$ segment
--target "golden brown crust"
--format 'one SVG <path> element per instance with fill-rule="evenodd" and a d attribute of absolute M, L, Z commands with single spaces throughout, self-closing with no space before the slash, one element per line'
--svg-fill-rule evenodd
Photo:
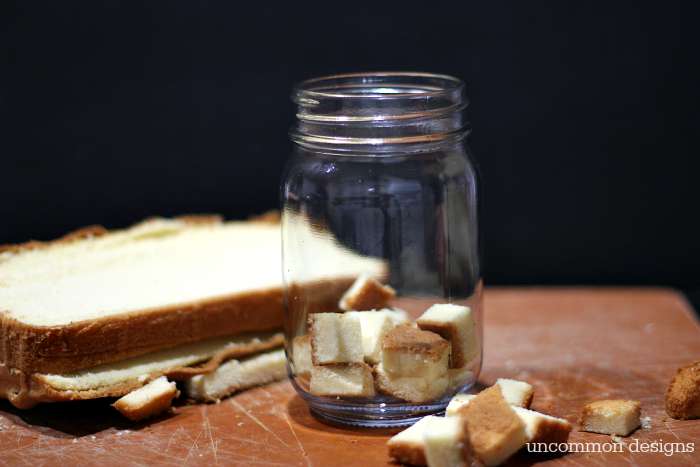
<path fill-rule="evenodd" d="M 383 340 L 382 348 L 386 350 L 400 350 L 417 354 L 422 354 L 434 360 L 439 360 L 443 355 L 450 343 L 437 334 L 432 332 L 419 329 L 414 327 L 410 324 L 405 324 L 396 327 L 387 333 Z"/>
<path fill-rule="evenodd" d="M 471 443 L 471 447 L 478 458 L 482 460 L 495 456 L 497 452 L 501 451 L 511 438 L 516 437 L 521 431 L 524 435 L 525 426 L 521 419 L 509 405 L 502 395 L 501 390 L 498 386 L 493 386 L 482 391 L 466 405 L 459 409 L 458 414 L 462 418 Z"/>
<path fill-rule="evenodd" d="M 203 225 L 220 224 L 224 222 L 224 218 L 220 215 L 216 214 L 188 214 L 175 217 L 174 219 L 181 221 L 187 224 L 194 225 Z"/>
<path fill-rule="evenodd" d="M 427 463 L 423 446 L 417 443 L 401 442 L 402 443 L 388 444 L 389 456 L 393 458 L 400 463 L 418 466 L 425 466 Z"/>
<path fill-rule="evenodd" d="M 440 322 L 427 320 L 418 320 L 417 323 L 420 329 L 435 333 L 452 343 L 450 359 L 450 368 L 463 368 L 467 364 L 464 354 L 462 345 L 458 345 L 461 341 L 459 331 L 456 325 L 453 323 Z"/>
<path fill-rule="evenodd" d="M 384 285 L 375 279 L 371 278 L 362 278 L 363 282 L 361 288 L 356 291 L 352 291 L 352 287 L 341 298 L 339 305 L 340 308 L 347 311 L 351 310 L 366 311 L 385 308 L 391 299 L 395 297 L 396 293 L 394 289 L 389 286 Z"/>
<path fill-rule="evenodd" d="M 580 419 L 580 423 L 583 424 L 587 418 L 593 415 L 596 415 L 602 412 L 606 412 L 614 416 L 620 415 L 621 416 L 631 410 L 635 412 L 639 415 L 641 414 L 641 402 L 634 400 L 612 399 L 614 400 L 601 400 L 590 402 L 583 407 Z"/>
<path fill-rule="evenodd" d="M 666 392 L 665 403 L 666 412 L 672 418 L 681 420 L 695 418 L 700 418 L 700 360 L 678 369 Z"/>
<path fill-rule="evenodd" d="M 582 431 L 586 431 L 609 434 L 614 434 L 622 436 L 626 436 L 640 426 L 641 406 L 641 402 L 634 400 L 628 400 L 617 399 L 613 400 L 600 400 L 591 402 L 583 407 L 579 422 Z M 626 432 L 612 431 L 620 428 L 610 427 L 608 423 L 613 423 L 617 426 L 619 420 L 624 420 L 631 414 L 635 421 L 634 427 L 628 427 L 624 428 Z M 601 416 L 605 421 L 601 427 Z"/>
<path fill-rule="evenodd" d="M 255 215 L 248 218 L 248 222 L 254 222 L 272 224 L 279 224 L 281 221 L 281 216 L 279 210 L 270 210 L 261 214 Z"/>
<path fill-rule="evenodd" d="M 471 442 L 471 436 L 467 424 L 463 422 L 461 425 L 461 430 L 460 437 L 459 441 L 462 447 L 462 458 L 466 466 L 477 467 L 482 465 L 477 456 L 473 446 Z"/>
<path fill-rule="evenodd" d="M 15 253 L 49 247 L 55 245 L 66 244 L 85 239 L 99 237 L 107 234 L 113 232 L 100 225 L 91 225 L 74 230 L 54 240 L 42 241 L 32 240 L 18 244 L 4 244 L 0 245 L 0 253 L 8 252 Z M 223 223 L 223 218 L 215 214 L 191 214 L 172 218 L 178 220 L 190 225 L 202 225 Z M 131 228 L 151 222 L 163 218 L 155 217 L 151 217 L 131 226 Z"/>
<path fill-rule="evenodd" d="M 107 234 L 109 231 L 102 226 L 96 225 L 81 228 L 71 232 L 57 239 L 48 241 L 43 241 L 31 240 L 27 242 L 18 244 L 6 244 L 0 245 L 0 253 L 10 252 L 15 253 L 43 248 L 53 245 L 67 243 L 94 237 L 98 237 Z"/>
<path fill-rule="evenodd" d="M 202 365 L 198 366 L 182 367 L 168 371 L 164 374 L 171 380 L 181 380 L 188 379 L 193 376 L 210 373 L 217 369 L 223 362 L 231 359 L 245 357 L 255 353 L 261 353 L 275 348 L 280 347 L 284 344 L 284 337 L 281 333 L 275 335 L 270 339 L 256 343 L 252 343 L 245 347 L 235 347 L 227 349 L 223 349 Z"/>

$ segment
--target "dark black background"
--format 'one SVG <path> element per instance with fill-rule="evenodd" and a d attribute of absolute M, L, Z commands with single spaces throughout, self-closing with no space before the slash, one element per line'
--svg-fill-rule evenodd
<path fill-rule="evenodd" d="M 236 219 L 277 206 L 278 177 L 291 147 L 286 134 L 295 113 L 288 96 L 293 82 L 327 73 L 375 70 L 421 70 L 453 74 L 467 81 L 473 134 L 470 142 L 482 174 L 485 279 L 491 284 L 654 284 L 676 286 L 691 293 L 700 288 L 700 227 L 697 221 L 700 81 L 698 13 L 692 2 L 563 2 L 347 3 L 198 2 L 181 0 L 158 2 L 2 2 L 1 11 L 2 137 L 0 151 L 0 243 L 52 238 L 82 225 L 97 223 L 113 227 L 126 225 L 148 216 L 215 211 Z"/>

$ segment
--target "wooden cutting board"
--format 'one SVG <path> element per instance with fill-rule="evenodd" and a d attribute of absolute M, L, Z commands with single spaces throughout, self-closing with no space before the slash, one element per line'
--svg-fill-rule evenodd
<path fill-rule="evenodd" d="M 634 432 L 621 453 L 573 453 L 551 459 L 520 453 L 509 464 L 522 465 L 544 462 L 554 465 L 700 465 L 700 420 L 678 421 L 667 418 L 663 406 L 664 392 L 677 367 L 700 358 L 700 327 L 684 297 L 667 289 L 516 288 L 496 289 L 486 291 L 485 363 L 480 382 L 489 386 L 500 376 L 527 380 L 537 388 L 532 408 L 576 422 L 582 404 L 596 398 L 630 398 L 642 401 L 643 415 L 651 418 L 651 427 Z M 3 400 L 0 404 L 0 465 L 232 465 L 369 466 L 389 464 L 385 444 L 391 431 L 351 430 L 325 426 L 314 419 L 286 381 L 241 393 L 218 404 L 177 407 L 174 414 L 138 426 L 125 421 L 103 401 L 43 405 L 28 411 L 18 411 Z M 660 454 L 630 452 L 627 446 L 634 440 L 699 444 L 693 453 Z M 608 443 L 610 436 L 573 431 L 569 441 Z"/>

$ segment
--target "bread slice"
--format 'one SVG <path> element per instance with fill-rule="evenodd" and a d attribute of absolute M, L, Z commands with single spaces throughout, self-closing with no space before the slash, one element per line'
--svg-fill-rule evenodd
<path fill-rule="evenodd" d="M 0 365 L 0 380 L 5 381 L 0 386 L 1 395 L 7 398 L 18 408 L 29 408 L 41 402 L 48 402 L 91 399 L 103 397 L 119 397 L 141 387 L 148 382 L 163 375 L 175 378 L 188 378 L 196 374 L 211 371 L 226 358 L 242 358 L 256 353 L 282 347 L 284 337 L 279 333 L 257 333 L 228 338 L 216 338 L 197 343 L 188 344 L 112 363 L 70 373 L 58 374 L 33 374 L 26 387 L 22 387 L 22 380 L 4 365 Z M 208 362 L 198 368 L 192 366 L 203 362 Z"/>
<path fill-rule="evenodd" d="M 479 349 L 475 323 L 472 313 L 469 307 L 452 304 L 435 304 L 426 310 L 416 321 L 419 328 L 437 333 L 451 343 L 451 349 L 450 368 L 462 368 L 478 355 Z"/>
<path fill-rule="evenodd" d="M 700 418 L 700 360 L 679 369 L 672 380 L 666 392 L 665 405 L 667 414 L 673 418 L 682 420 L 696 418 Z"/>
<path fill-rule="evenodd" d="M 137 421 L 145 419 L 158 414 L 170 408 L 173 399 L 179 395 L 179 393 L 174 382 L 168 382 L 167 377 L 161 377 L 154 380 L 142 387 L 133 391 L 117 400 L 113 405 L 116 409 L 126 417 L 133 421 Z"/>
<path fill-rule="evenodd" d="M 389 454 L 393 459 L 402 464 L 406 464 L 418 466 L 423 466 L 427 465 L 425 449 L 424 433 L 429 425 L 436 419 L 441 418 L 434 416 L 426 416 L 417 421 L 416 423 L 392 437 L 387 443 Z"/>
<path fill-rule="evenodd" d="M 286 377 L 286 359 L 284 350 L 278 349 L 239 360 L 230 360 L 224 363 L 211 373 L 195 376 L 184 382 L 184 391 L 190 398 L 201 401 L 217 401 L 238 391 L 280 380 Z"/>
<path fill-rule="evenodd" d="M 283 295 L 280 271 L 280 224 L 265 221 L 223 222 L 214 218 L 181 218 L 176 219 L 151 219 L 128 229 L 109 232 L 101 228 L 87 229 L 53 242 L 3 247 L 0 258 L 0 361 L 13 372 L 27 379 L 34 373 L 65 373 L 212 337 L 281 328 L 283 318 Z M 359 274 L 382 276 L 387 267 L 382 260 L 363 257 L 342 247 L 331 235 L 320 235 L 301 216 L 297 216 L 295 234 L 312 240 L 317 253 L 315 266 L 295 287 L 300 287 L 316 300 L 313 305 L 320 309 L 335 310 L 340 297 Z"/>
<path fill-rule="evenodd" d="M 458 414 L 465 424 L 472 448 L 476 457 L 487 466 L 499 465 L 525 445 L 528 439 L 525 424 L 504 398 L 498 385 L 494 385 L 480 393 L 465 406 L 460 409 Z"/>
<path fill-rule="evenodd" d="M 641 415 L 641 405 L 639 401 L 629 400 L 601 400 L 592 402 L 584 406 L 580 419 L 581 430 L 586 431 L 607 434 L 622 436 L 626 436 L 639 427 L 641 423 L 640 419 Z"/>
<path fill-rule="evenodd" d="M 364 274 L 359 277 L 348 290 L 344 293 L 339 302 L 339 309 L 347 311 L 353 310 L 362 311 L 385 308 L 388 303 L 396 294 L 395 290 L 389 286 L 382 284 L 374 278 L 368 275 Z"/>

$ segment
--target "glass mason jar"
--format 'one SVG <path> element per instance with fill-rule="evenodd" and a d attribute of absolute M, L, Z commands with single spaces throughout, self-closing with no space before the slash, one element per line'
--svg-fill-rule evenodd
<path fill-rule="evenodd" d="M 401 72 L 345 74 L 304 81 L 293 90 L 293 99 L 298 108 L 296 125 L 290 131 L 295 150 L 288 162 L 281 186 L 283 262 L 286 313 L 285 326 L 288 369 L 292 384 L 316 416 L 330 423 L 379 427 L 407 425 L 426 415 L 443 411 L 453 394 L 469 390 L 478 377 L 482 359 L 482 286 L 479 257 L 477 211 L 477 178 L 465 141 L 469 132 L 464 113 L 467 105 L 461 81 L 450 76 Z M 435 307 L 420 320 L 421 315 L 433 305 L 448 303 L 455 306 Z"/>

